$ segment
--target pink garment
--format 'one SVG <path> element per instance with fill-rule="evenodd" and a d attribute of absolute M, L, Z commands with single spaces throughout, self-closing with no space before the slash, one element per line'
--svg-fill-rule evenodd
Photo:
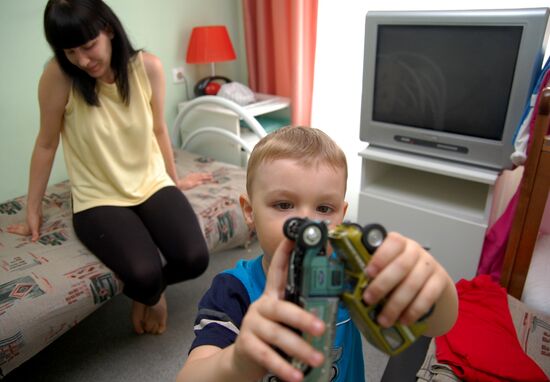
<path fill-rule="evenodd" d="M 487 230 L 477 271 L 477 275 L 485 274 L 490 275 L 493 280 L 498 282 L 500 280 L 503 262 L 507 244 L 519 198 L 521 183 L 511 199 L 505 211 L 497 221 Z M 536 116 L 540 101 L 540 91 L 534 107 L 535 112 L 532 115 L 529 127 L 529 137 L 528 146 L 526 152 L 528 154 L 531 146 Z M 541 90 L 546 87 L 550 79 L 550 71 L 546 71 L 540 87 Z"/>
<path fill-rule="evenodd" d="M 243 0 L 243 4 L 245 31 L 245 39 L 250 88 L 257 92 L 285 96 L 291 99 L 291 124 L 310 126 L 316 39 L 317 17 L 317 0 Z"/>
<path fill-rule="evenodd" d="M 505 211 L 486 233 L 479 265 L 477 271 L 477 275 L 485 274 L 490 275 L 493 280 L 497 282 L 500 280 L 501 272 L 507 244 L 519 198 L 520 188 L 519 186 L 515 193 L 511 199 Z"/>

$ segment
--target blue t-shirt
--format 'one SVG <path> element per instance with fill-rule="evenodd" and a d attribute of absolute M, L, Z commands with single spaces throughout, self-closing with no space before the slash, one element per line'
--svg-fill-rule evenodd
<path fill-rule="evenodd" d="M 224 348 L 235 342 L 244 316 L 249 306 L 261 296 L 265 287 L 266 277 L 262 267 L 262 255 L 252 260 L 240 260 L 234 268 L 220 273 L 213 279 L 212 284 L 199 303 L 199 309 L 194 328 L 196 337 L 191 346 L 190 351 L 196 347 L 204 345 L 211 345 Z M 364 368 L 362 346 L 360 334 L 350 318 L 349 313 L 341 304 L 338 311 L 336 334 L 332 352 L 333 362 L 331 381 L 350 381 L 359 382 L 364 381 Z M 270 377 L 266 376 L 263 380 L 268 381 Z"/>

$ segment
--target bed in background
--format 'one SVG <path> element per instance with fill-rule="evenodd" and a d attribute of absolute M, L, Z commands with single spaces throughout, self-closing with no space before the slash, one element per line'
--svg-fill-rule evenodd
<path fill-rule="evenodd" d="M 107 268 L 76 239 L 71 220 L 69 182 L 62 182 L 48 188 L 43 203 L 45 221 L 40 239 L 33 244 L 29 239 L 7 233 L 5 228 L 12 223 L 24 221 L 26 196 L 22 196 L 0 204 L 0 379 L 66 332 L 107 301 L 121 292 L 122 286 L 116 275 Z M 216 182 L 202 185 L 185 192 L 199 219 L 209 250 L 213 253 L 239 246 L 246 246 L 252 238 L 241 214 L 238 198 L 245 189 L 245 169 L 219 162 L 178 149 L 174 153 L 179 174 L 208 171 L 213 173 Z"/>
<path fill-rule="evenodd" d="M 40 239 L 33 244 L 30 239 L 6 233 L 6 229 L 10 224 L 24 221 L 26 195 L 0 203 L 0 379 L 51 343 L 110 299 L 122 291 L 122 284 L 111 270 L 107 268 L 78 241 L 72 228 L 70 204 L 70 188 L 67 180 L 49 187 L 43 200 L 44 222 Z M 192 141 L 206 135 L 214 135 L 240 147 L 246 160 L 252 147 L 239 136 L 216 126 L 204 127 L 182 139 L 185 116 L 194 108 L 203 104 L 213 104 L 236 113 L 259 139 L 267 134 L 258 121 L 245 108 L 230 100 L 215 96 L 202 96 L 190 101 L 178 114 L 174 122 L 172 140 L 177 171 L 180 175 L 192 172 L 211 172 L 216 182 L 201 185 L 185 192 L 197 216 L 211 254 L 240 246 L 247 246 L 255 237 L 246 225 L 240 209 L 239 197 L 246 189 L 246 172 L 244 168 L 188 152 Z"/>
<path fill-rule="evenodd" d="M 519 198 L 503 263 L 501 283 L 507 290 L 509 294 L 531 306 L 550 315 L 550 285 L 548 281 L 548 273 L 550 269 L 550 200 L 548 196 L 550 188 L 550 86 L 542 90 L 539 109 L 535 121 L 532 140 L 531 149 L 524 166 L 524 173 L 522 181 L 519 187 Z"/>
<path fill-rule="evenodd" d="M 518 204 L 513 217 L 513 223 L 506 249 L 500 283 L 502 294 L 506 296 L 507 312 L 494 311 L 495 316 L 504 317 L 508 315 L 513 326 L 511 330 L 495 320 L 490 320 L 485 316 L 470 314 L 474 318 L 470 333 L 464 335 L 470 346 L 455 350 L 457 354 L 465 354 L 464 349 L 470 351 L 467 362 L 476 363 L 477 369 L 496 373 L 511 365 L 504 357 L 512 346 L 500 346 L 501 342 L 484 340 L 483 333 L 489 333 L 499 340 L 508 336 L 516 337 L 517 341 L 509 341 L 513 345 L 517 345 L 546 374 L 539 379 L 525 378 L 519 380 L 550 380 L 550 353 L 547 346 L 550 341 L 550 311 L 548 307 L 550 300 L 550 283 L 548 283 L 548 273 L 550 269 L 550 235 L 548 231 L 550 202 L 548 198 L 550 187 L 550 86 L 542 90 L 540 104 L 536 115 L 530 152 L 524 165 L 523 179 L 520 184 Z M 425 338 L 395 357 L 391 357 L 381 382 L 401 381 L 405 379 L 418 381 L 455 380 L 455 372 L 448 364 L 437 359 L 435 341 Z M 485 343 L 492 347 L 485 358 L 476 357 L 475 350 Z M 479 307 L 488 306 L 489 296 L 479 297 L 476 302 Z M 491 358 L 499 360 L 500 368 L 493 368 L 487 363 Z M 486 378 L 479 377 L 471 380 L 488 380 Z M 462 303 L 459 296 L 459 308 Z"/>

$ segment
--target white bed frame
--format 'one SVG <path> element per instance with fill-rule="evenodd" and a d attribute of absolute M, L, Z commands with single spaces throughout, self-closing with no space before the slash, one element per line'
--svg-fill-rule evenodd
<path fill-rule="evenodd" d="M 249 155 L 253 147 L 236 134 L 222 128 L 213 126 L 208 126 L 202 127 L 188 134 L 186 138 L 182 140 L 182 133 L 185 128 L 185 119 L 193 109 L 199 106 L 207 104 L 226 108 L 234 112 L 247 123 L 250 128 L 259 139 L 267 135 L 267 133 L 255 117 L 250 114 L 245 108 L 230 100 L 219 96 L 200 96 L 186 103 L 184 107 L 180 110 L 174 122 L 172 140 L 173 145 L 184 150 L 188 150 L 190 143 L 198 137 L 205 135 L 216 135 L 229 140 L 241 146 L 244 151 Z"/>

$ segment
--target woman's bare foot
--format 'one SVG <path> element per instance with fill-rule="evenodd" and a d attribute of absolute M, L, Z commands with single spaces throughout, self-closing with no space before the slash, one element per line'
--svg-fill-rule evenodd
<path fill-rule="evenodd" d="M 134 330 L 137 334 L 142 334 L 145 332 L 144 325 L 144 319 L 146 311 L 148 307 L 145 305 L 136 301 L 133 301 L 132 308 L 132 312 L 131 316 Z"/>
<path fill-rule="evenodd" d="M 143 328 L 146 333 L 155 334 L 162 334 L 166 330 L 167 316 L 168 315 L 167 308 L 167 302 L 163 293 L 159 301 L 156 305 L 146 307 L 145 315 L 143 321 Z"/>
<path fill-rule="evenodd" d="M 133 300 L 132 313 L 132 322 L 136 333 L 139 334 L 147 333 L 154 334 L 162 334 L 166 330 L 167 316 L 167 302 L 163 293 L 158 303 L 153 306 L 148 306 Z"/>

